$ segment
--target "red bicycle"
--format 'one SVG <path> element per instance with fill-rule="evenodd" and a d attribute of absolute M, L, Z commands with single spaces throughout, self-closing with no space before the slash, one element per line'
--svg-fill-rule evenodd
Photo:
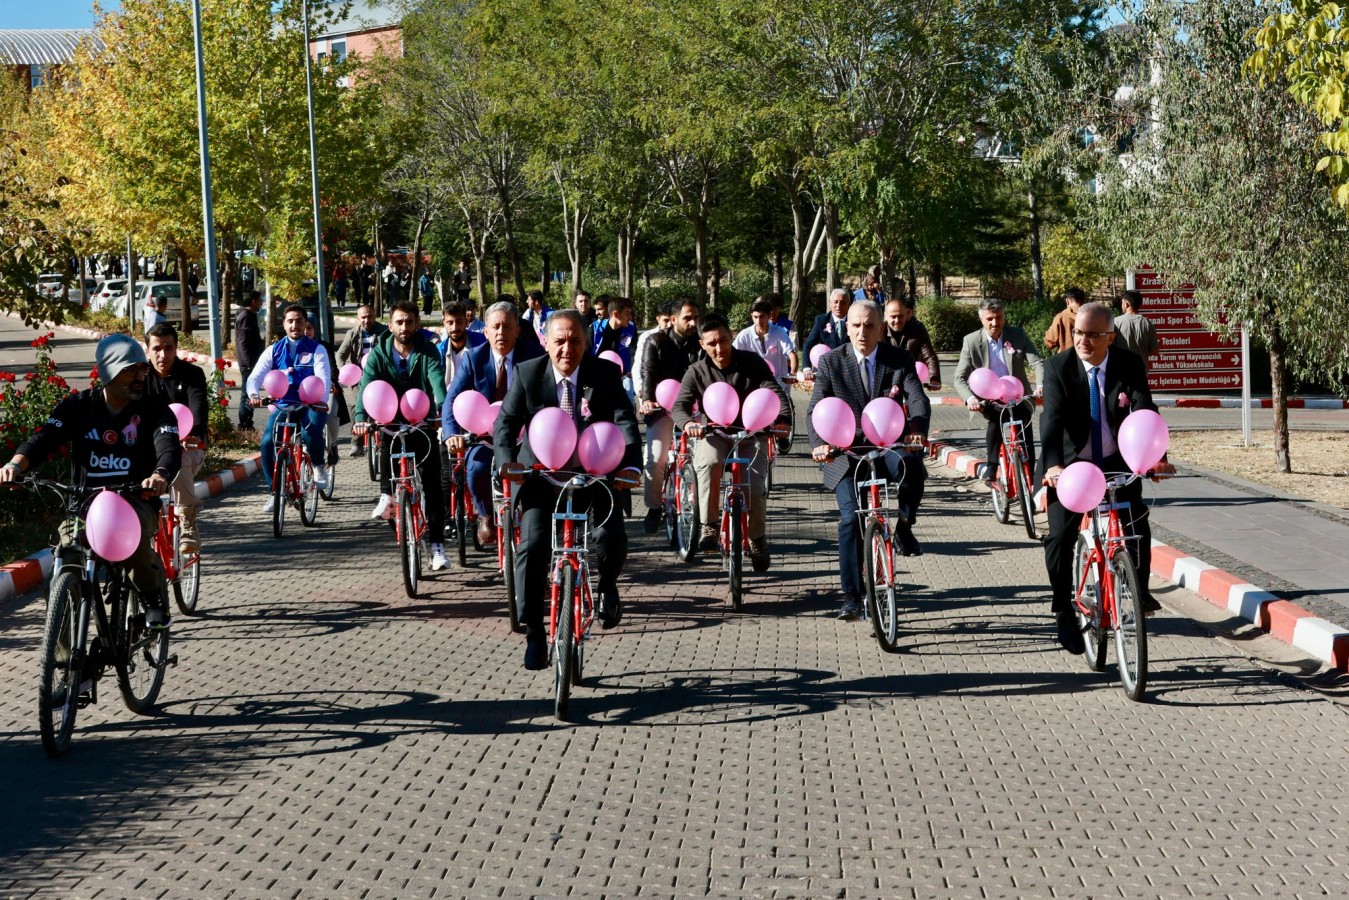
<path fill-rule="evenodd" d="M 700 522 L 697 507 L 696 473 L 692 461 L 692 444 L 687 434 L 681 432 L 675 444 L 669 451 L 662 492 L 667 539 L 682 561 L 691 561 L 695 555 L 700 532 Z"/>
<path fill-rule="evenodd" d="M 274 444 L 276 456 L 272 480 L 274 537 L 279 538 L 283 535 L 286 506 L 293 505 L 299 510 L 302 523 L 306 526 L 312 526 L 316 518 L 319 496 L 313 462 L 304 443 L 300 417 L 305 408 L 325 412 L 329 409 L 326 403 L 295 405 L 284 408 L 274 424 Z"/>
<path fill-rule="evenodd" d="M 753 444 L 767 433 L 770 444 L 776 437 L 771 431 L 753 431 L 724 429 L 709 425 L 704 427 L 707 433 L 719 435 L 731 442 L 723 463 L 721 515 L 719 529 L 719 545 L 728 577 L 732 608 L 739 611 L 743 605 L 743 564 L 749 548 L 749 513 L 751 468 L 755 457 L 744 454 L 742 447 L 748 442 Z M 756 444 L 754 448 L 756 456 L 759 449 Z"/>
<path fill-rule="evenodd" d="M 1027 535 L 1033 540 L 1039 538 L 1034 521 L 1035 503 L 1031 489 L 1032 479 L 1024 438 L 1024 424 L 1016 416 L 1017 404 L 993 403 L 1000 410 L 1002 441 L 998 455 L 996 472 L 991 473 L 991 493 L 995 518 L 1001 525 L 1010 522 L 1011 508 L 1014 503 L 1019 505 Z"/>
<path fill-rule="evenodd" d="M 183 553 L 180 548 L 181 527 L 176 514 L 176 508 L 169 496 L 165 495 L 161 497 L 162 506 L 154 539 L 154 545 L 165 571 L 166 578 L 172 586 L 177 607 L 185 615 L 195 615 L 199 596 L 200 582 L 200 553 L 195 551 Z"/>
<path fill-rule="evenodd" d="M 1095 672 L 1105 669 L 1108 633 L 1114 633 L 1119 677 L 1125 693 L 1132 700 L 1141 701 L 1145 694 L 1147 675 L 1147 641 L 1146 624 L 1132 544 L 1139 537 L 1127 534 L 1119 512 L 1130 509 L 1130 503 L 1117 501 L 1116 492 L 1139 478 L 1136 474 L 1107 475 L 1107 496 L 1096 509 L 1083 514 L 1074 557 L 1075 613 L 1085 639 L 1085 659 Z"/>
<path fill-rule="evenodd" d="M 393 486 L 394 524 L 396 541 L 398 545 L 405 592 L 409 598 L 416 598 L 422 573 L 423 545 L 428 529 L 418 454 L 407 445 L 408 435 L 418 430 L 418 426 L 400 424 L 395 427 L 377 427 L 390 441 L 389 463 L 392 470 L 390 477 Z M 427 445 L 435 452 L 434 437 L 428 437 Z M 434 430 L 434 422 L 426 419 L 422 424 Z"/>
<path fill-rule="evenodd" d="M 477 528 L 479 516 L 468 485 L 466 460 L 469 449 L 483 441 L 472 436 L 465 436 L 466 444 L 463 450 L 450 453 L 451 467 L 447 505 L 449 516 L 447 524 L 454 529 L 458 562 L 461 569 L 467 565 L 467 546 L 470 540 L 478 552 L 483 549 L 478 539 Z"/>
<path fill-rule="evenodd" d="M 496 516 L 497 558 L 498 567 L 503 577 L 507 595 L 511 631 L 518 633 L 523 632 L 515 599 L 516 592 L 515 563 L 517 548 L 520 538 L 520 527 L 512 497 L 512 482 L 508 479 L 497 479 L 493 478 L 493 502 Z"/>

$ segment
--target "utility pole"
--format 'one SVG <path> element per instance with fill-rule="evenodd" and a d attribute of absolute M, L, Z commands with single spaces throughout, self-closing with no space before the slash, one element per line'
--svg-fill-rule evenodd
<path fill-rule="evenodd" d="M 329 313 L 321 222 L 317 160 L 309 20 L 309 0 L 304 1 L 304 50 L 308 116 L 308 126 L 311 162 L 311 180 L 317 279 L 319 321 L 317 330 L 322 339 L 330 342 L 329 325 Z"/>
<path fill-rule="evenodd" d="M 205 93 L 203 52 L 201 32 L 201 9 L 200 0 L 193 0 L 193 24 L 195 53 L 197 105 L 198 109 L 205 258 L 211 355 L 213 360 L 221 358 L 222 352 L 217 256 L 216 252 Z M 195 305 L 195 297 L 189 299 L 189 308 Z"/>

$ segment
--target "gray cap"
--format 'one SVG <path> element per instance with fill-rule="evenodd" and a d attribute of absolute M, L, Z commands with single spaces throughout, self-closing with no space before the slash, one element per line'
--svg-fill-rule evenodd
<path fill-rule="evenodd" d="M 96 350 L 96 361 L 100 380 L 105 385 L 111 382 L 126 368 L 138 364 L 149 364 L 142 346 L 133 338 L 124 334 L 110 334 L 99 341 Z"/>

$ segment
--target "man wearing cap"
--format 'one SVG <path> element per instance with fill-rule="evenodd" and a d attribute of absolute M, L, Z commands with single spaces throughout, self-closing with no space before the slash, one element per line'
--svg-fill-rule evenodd
<path fill-rule="evenodd" d="M 115 333 L 100 340 L 95 353 L 101 388 L 91 388 L 58 402 L 45 423 L 20 446 L 10 461 L 0 468 L 0 484 L 11 483 L 58 452 L 60 446 L 70 446 L 71 480 L 90 489 L 142 486 L 151 497 L 127 497 L 139 519 L 141 535 L 137 550 L 130 558 L 131 580 L 146 607 L 146 622 L 151 627 L 166 627 L 168 619 L 163 567 L 153 545 L 160 505 L 158 497 L 167 491 L 180 466 L 181 450 L 175 417 L 162 397 L 147 394 L 146 383 L 150 368 L 145 352 L 133 337 Z M 63 534 L 63 542 L 75 537 Z"/>
<path fill-rule="evenodd" d="M 146 348 L 152 371 L 146 382 L 148 394 L 161 398 L 166 404 L 180 403 L 190 411 L 193 421 L 190 433 L 178 435 L 183 447 L 180 467 L 171 487 L 171 496 L 180 524 L 180 550 L 183 554 L 200 552 L 200 537 L 197 518 L 202 502 L 195 494 L 195 480 L 204 460 L 207 445 L 209 420 L 206 376 L 201 368 L 178 357 L 178 335 L 173 325 L 161 323 L 152 327 L 146 335 Z"/>

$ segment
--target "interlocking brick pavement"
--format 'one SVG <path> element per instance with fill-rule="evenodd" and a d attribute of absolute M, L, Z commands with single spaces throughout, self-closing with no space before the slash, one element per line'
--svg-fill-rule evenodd
<path fill-rule="evenodd" d="M 404 597 L 389 527 L 366 518 L 375 494 L 359 465 L 341 463 L 336 501 L 321 506 L 318 526 L 271 540 L 258 479 L 208 504 L 202 618 L 174 623 L 180 667 L 169 671 L 157 716 L 132 717 L 110 689 L 80 718 L 71 753 L 57 762 L 44 758 L 35 733 L 35 674 L 41 598 L 0 606 L 0 754 L 8 810 L 0 825 L 0 895 L 216 897 L 644 896 L 791 897 L 1262 896 L 1343 895 L 1349 887 L 1349 834 L 1337 789 L 1349 773 L 1345 708 L 1256 664 L 1188 620 L 1166 612 L 1151 620 L 1151 703 L 1129 703 L 1114 680 L 1057 649 L 1046 608 L 1042 554 L 1016 524 L 997 526 L 984 503 L 934 467 L 919 533 L 927 554 L 905 561 L 902 652 L 882 654 L 865 623 L 835 622 L 834 521 L 813 467 L 796 455 L 784 461 L 769 513 L 775 568 L 750 578 L 746 610 L 730 612 L 723 577 L 711 561 L 685 567 L 634 522 L 623 626 L 597 635 L 586 655 L 588 683 L 574 692 L 575 725 L 551 718 L 551 673 L 525 673 L 487 555 L 430 581 L 422 600 Z"/>

